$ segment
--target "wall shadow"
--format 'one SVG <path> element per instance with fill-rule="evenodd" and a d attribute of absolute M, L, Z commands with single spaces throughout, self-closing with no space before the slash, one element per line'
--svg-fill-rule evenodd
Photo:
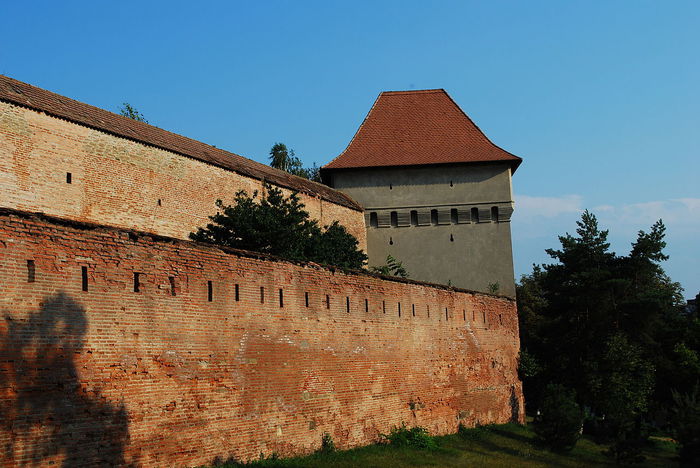
<path fill-rule="evenodd" d="M 518 423 L 522 423 L 520 416 L 520 402 L 517 394 L 514 385 L 512 385 L 510 391 L 510 395 L 509 402 L 511 410 L 511 418 L 510 422 Z"/>
<path fill-rule="evenodd" d="M 67 294 L 60 292 L 44 299 L 41 308 L 27 317 L 19 317 L 5 312 L 0 327 L 0 465 L 20 466 L 46 464 L 58 459 L 63 467 L 125 465 L 124 448 L 128 438 L 127 412 L 123 406 L 115 406 L 100 394 L 99 390 L 88 389 L 79 381 L 76 360 L 82 352 L 88 322 L 84 308 Z"/>

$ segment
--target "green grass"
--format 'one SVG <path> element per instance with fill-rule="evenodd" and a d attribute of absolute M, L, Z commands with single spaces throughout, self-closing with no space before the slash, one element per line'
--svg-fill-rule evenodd
<path fill-rule="evenodd" d="M 433 450 L 383 445 L 374 445 L 350 450 L 285 459 L 256 461 L 246 464 L 227 464 L 226 467 L 302 468 L 329 467 L 339 468 L 348 467 L 376 468 L 406 467 L 483 467 L 570 467 L 615 466 L 614 461 L 602 454 L 605 448 L 584 437 L 577 444 L 573 451 L 565 454 L 552 453 L 536 444 L 534 433 L 526 426 L 507 424 L 470 429 L 463 434 L 434 437 L 439 447 Z M 644 454 L 646 458 L 644 463 L 632 466 L 645 467 L 659 467 L 678 466 L 676 445 L 672 442 L 653 438 Z"/>

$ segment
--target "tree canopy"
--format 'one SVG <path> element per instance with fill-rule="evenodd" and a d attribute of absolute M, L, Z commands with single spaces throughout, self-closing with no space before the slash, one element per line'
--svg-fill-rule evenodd
<path fill-rule="evenodd" d="M 301 177 L 317 182 L 321 182 L 320 172 L 315 163 L 310 167 L 304 168 L 302 162 L 295 154 L 294 149 L 288 149 L 284 143 L 275 143 L 270 150 L 270 166 Z"/>
<path fill-rule="evenodd" d="M 148 124 L 148 121 L 141 112 L 140 112 L 134 107 L 125 101 L 119 109 L 119 114 L 125 117 L 130 118 L 134 120 L 143 122 Z"/>
<path fill-rule="evenodd" d="M 243 190 L 235 194 L 233 205 L 225 205 L 220 199 L 215 203 L 219 211 L 214 215 L 209 217 L 212 222 L 190 234 L 191 239 L 230 247 L 266 253 L 297 261 L 312 261 L 318 263 L 356 269 L 362 268 L 367 257 L 358 247 L 358 240 L 336 221 L 322 229 L 316 220 L 311 219 L 295 192 L 285 197 L 282 190 L 265 183 L 263 196 L 256 191 L 250 196 Z"/>
<path fill-rule="evenodd" d="M 610 251 L 607 231 L 599 228 L 597 218 L 586 210 L 577 224 L 576 235 L 559 236 L 560 248 L 547 250 L 554 263 L 534 267 L 531 273 L 522 277 L 517 287 L 521 340 L 521 372 L 528 404 L 534 409 L 541 405 L 544 389 L 551 383 L 561 384 L 575 391 L 579 403 L 589 411 L 590 420 L 604 417 L 604 430 L 615 442 L 611 449 L 619 461 L 629 455 L 633 439 L 640 437 L 641 423 L 653 414 L 668 414 L 673 389 L 689 391 L 700 376 L 698 368 L 693 366 L 700 354 L 700 328 L 697 317 L 683 313 L 681 287 L 666 275 L 660 263 L 668 258 L 663 252 L 665 227 L 660 219 L 646 232 L 640 230 L 627 255 L 618 255 Z M 687 365 L 677 359 L 685 354 Z"/>

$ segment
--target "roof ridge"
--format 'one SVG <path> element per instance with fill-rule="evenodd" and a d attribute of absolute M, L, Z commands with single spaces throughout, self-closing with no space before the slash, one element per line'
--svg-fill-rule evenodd
<path fill-rule="evenodd" d="M 386 95 L 407 94 L 421 94 L 438 93 L 442 92 L 447 94 L 444 88 L 436 88 L 432 89 L 410 90 L 383 91 L 379 95 Z"/>
<path fill-rule="evenodd" d="M 361 212 L 362 207 L 348 196 L 325 185 L 284 172 L 240 155 L 141 121 L 137 121 L 101 108 L 64 96 L 0 74 L 0 100 L 54 116 L 80 125 L 198 160 L 258 180 L 265 180 L 275 185 L 295 191 L 321 197 L 326 200 Z"/>

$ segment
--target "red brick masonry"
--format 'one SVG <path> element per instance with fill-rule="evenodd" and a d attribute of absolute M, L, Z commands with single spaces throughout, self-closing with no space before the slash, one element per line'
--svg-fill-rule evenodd
<path fill-rule="evenodd" d="M 145 234 L 72 222 L 5 209 L 0 215 L 0 465 L 91 465 L 194 466 L 232 458 L 244 460 L 275 452 L 282 454 L 309 452 L 319 448 L 323 433 L 329 433 L 341 449 L 371 443 L 395 424 L 422 425 L 437 434 L 454 432 L 460 422 L 468 425 L 505 422 L 523 417 L 522 389 L 516 373 L 519 344 L 515 303 L 508 299 L 437 286 L 340 271 Z"/>

